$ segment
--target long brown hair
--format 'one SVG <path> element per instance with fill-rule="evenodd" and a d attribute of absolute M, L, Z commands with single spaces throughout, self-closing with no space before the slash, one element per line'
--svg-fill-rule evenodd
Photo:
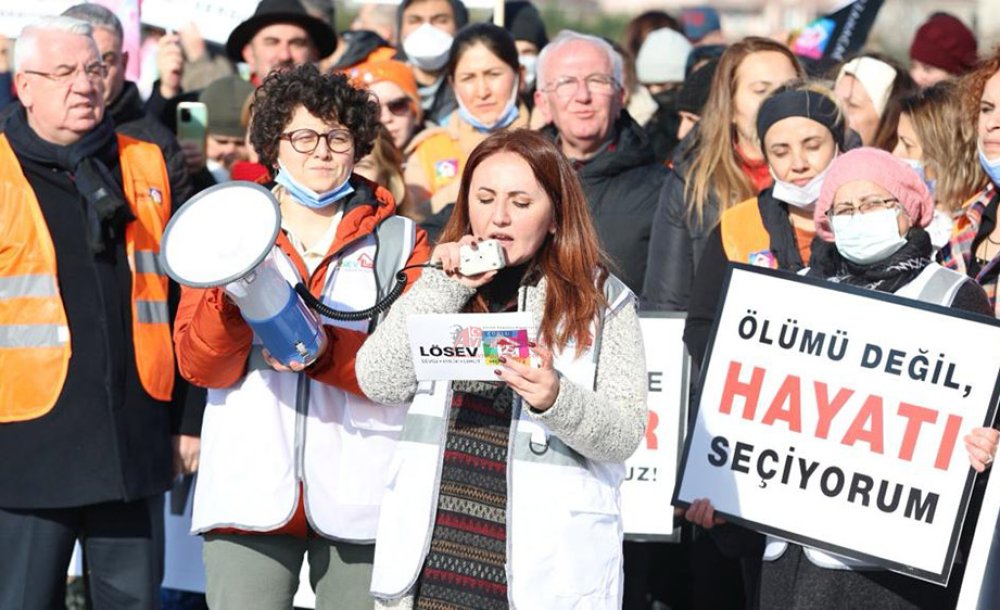
<path fill-rule="evenodd" d="M 689 149 L 695 156 L 686 179 L 685 194 L 689 219 L 699 225 L 704 222 L 704 212 L 710 193 L 714 191 L 717 196 L 721 211 L 755 195 L 757 191 L 739 165 L 734 146 L 733 122 L 735 111 L 733 100 L 737 90 L 736 72 L 744 60 L 752 54 L 762 52 L 776 52 L 785 55 L 793 66 L 799 79 L 804 77 L 804 70 L 795 55 L 785 46 L 770 39 L 755 37 L 748 37 L 727 48 L 721 57 L 712 82 L 709 96 L 702 111 L 697 133 Z"/>
<path fill-rule="evenodd" d="M 903 99 L 901 103 L 901 112 L 910 118 L 922 149 L 924 166 L 933 172 L 936 181 L 935 192 L 936 203 L 950 212 L 955 212 L 984 186 L 986 179 L 977 157 L 975 126 L 964 120 L 960 88 L 956 82 L 948 80 L 940 82 L 920 92 Z"/>
<path fill-rule="evenodd" d="M 469 210 L 469 194 L 472 175 L 483 161 L 497 153 L 508 152 L 520 156 L 532 168 L 534 176 L 552 202 L 555 228 L 535 254 L 532 264 L 548 281 L 539 337 L 546 345 L 559 350 L 564 349 L 571 339 L 575 340 L 578 354 L 591 341 L 590 328 L 602 306 L 607 305 L 602 286 L 608 274 L 606 260 L 590 217 L 587 201 L 573 168 L 553 142 L 539 133 L 524 129 L 494 132 L 473 150 L 465 166 L 455 207 L 439 239 L 441 243 L 454 242 L 471 233 Z M 475 310 L 486 311 L 483 299 L 476 299 Z"/>

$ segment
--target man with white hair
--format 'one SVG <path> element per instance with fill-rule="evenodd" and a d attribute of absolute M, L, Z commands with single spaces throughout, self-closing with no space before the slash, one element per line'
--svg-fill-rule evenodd
<path fill-rule="evenodd" d="M 158 265 L 159 243 L 172 206 L 164 159 L 156 145 L 118 135 L 105 111 L 104 90 L 107 73 L 87 23 L 66 17 L 51 17 L 23 29 L 16 46 L 15 82 L 21 104 L 10 116 L 0 137 L 0 457 L 0 608 L 55 608 L 63 605 L 67 566 L 76 540 L 82 541 L 93 608 L 155 608 L 163 558 L 158 549 L 157 515 L 162 515 L 162 494 L 172 478 L 168 406 L 175 378 L 167 299 L 167 279 Z"/>
<path fill-rule="evenodd" d="M 565 30 L 545 47 L 539 57 L 535 103 L 548 125 L 542 130 L 553 138 L 577 168 L 602 245 L 616 265 L 616 273 L 637 295 L 642 291 L 650 232 L 659 192 L 668 170 L 657 162 L 646 135 L 624 108 L 623 65 L 621 56 L 603 39 Z"/>
<path fill-rule="evenodd" d="M 75 5 L 65 10 L 62 15 L 88 22 L 93 28 L 93 36 L 103 63 L 108 67 L 108 74 L 104 81 L 104 95 L 106 110 L 112 117 L 117 132 L 142 140 L 156 143 L 162 150 L 168 166 L 172 198 L 176 208 L 196 192 L 185 165 L 184 155 L 173 133 L 147 111 L 136 84 L 126 79 L 126 72 L 130 57 L 123 45 L 123 29 L 120 21 L 112 11 L 99 4 L 88 2 Z"/>

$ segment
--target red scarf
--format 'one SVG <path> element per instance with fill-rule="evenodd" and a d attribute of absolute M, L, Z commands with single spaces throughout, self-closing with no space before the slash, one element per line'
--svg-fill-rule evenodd
<path fill-rule="evenodd" d="M 740 149 L 738 144 L 734 142 L 734 149 L 740 168 L 751 182 L 757 194 L 773 184 L 773 178 L 766 160 L 765 159 L 755 160 L 749 160 L 745 158 Z"/>

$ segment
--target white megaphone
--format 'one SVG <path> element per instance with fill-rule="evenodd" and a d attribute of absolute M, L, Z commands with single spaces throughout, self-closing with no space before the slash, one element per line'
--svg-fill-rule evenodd
<path fill-rule="evenodd" d="M 318 317 L 306 305 L 278 269 L 275 241 L 280 229 L 280 212 L 278 201 L 270 191 L 255 183 L 236 181 L 214 186 L 189 199 L 173 216 L 166 228 L 162 241 L 161 260 L 168 276 L 186 286 L 200 288 L 223 287 L 239 308 L 242 315 L 273 357 L 285 365 L 296 361 L 308 366 L 318 357 L 323 331 Z"/>

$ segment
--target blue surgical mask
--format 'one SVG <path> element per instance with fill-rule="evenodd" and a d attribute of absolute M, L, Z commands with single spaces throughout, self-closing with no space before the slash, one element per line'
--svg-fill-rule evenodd
<path fill-rule="evenodd" d="M 909 159 L 903 158 L 902 160 L 914 170 L 920 177 L 927 187 L 932 196 L 934 195 L 936 180 L 927 179 L 925 164 L 919 160 Z"/>
<path fill-rule="evenodd" d="M 991 160 L 987 158 L 981 146 L 982 145 L 977 145 L 979 159 L 984 171 L 989 177 L 993 184 L 1000 186 L 1000 158 Z"/>
<path fill-rule="evenodd" d="M 517 101 L 519 85 L 519 79 L 515 77 L 513 84 L 511 95 L 504 110 L 498 118 L 492 125 L 488 125 L 473 116 L 460 99 L 460 97 L 456 96 L 458 104 L 458 113 L 460 117 L 478 131 L 482 133 L 490 133 L 496 130 L 506 128 L 517 119 L 519 112 Z"/>
<path fill-rule="evenodd" d="M 279 171 L 275 177 L 275 182 L 284 187 L 296 202 L 313 209 L 322 209 L 331 205 L 353 193 L 354 189 L 349 183 L 349 177 L 340 185 L 334 189 L 322 193 L 318 193 L 296 181 L 284 165 L 278 160 Z"/>
<path fill-rule="evenodd" d="M 845 258 L 856 263 L 866 265 L 883 260 L 897 251 L 906 243 L 906 239 L 899 233 L 898 217 L 899 209 L 886 209 L 874 211 L 864 214 L 856 213 L 852 216 L 834 216 L 831 220 L 837 250 Z"/>

